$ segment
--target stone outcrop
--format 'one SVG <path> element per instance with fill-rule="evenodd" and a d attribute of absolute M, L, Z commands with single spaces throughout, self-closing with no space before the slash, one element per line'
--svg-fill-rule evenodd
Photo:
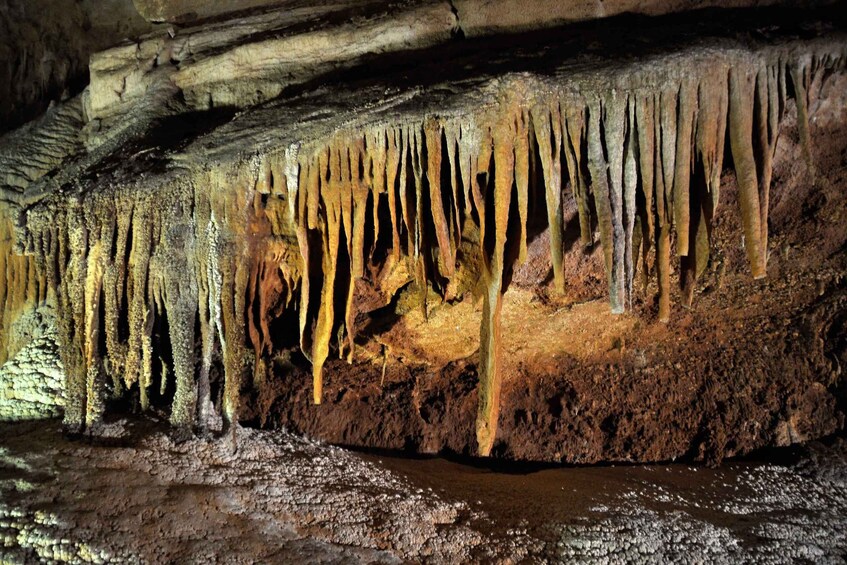
<path fill-rule="evenodd" d="M 622 14 L 633 14 L 656 16 L 710 8 L 760 8 L 789 6 L 794 7 L 824 5 L 832 3 L 828 1 L 754 0 L 572 0 L 565 1 L 549 0 L 453 0 L 462 30 L 469 37 L 506 32 L 527 31 L 553 27 L 573 22 L 598 20 Z"/>
<path fill-rule="evenodd" d="M 528 1 L 510 0 L 453 0 L 451 3 L 460 19 L 462 27 L 469 36 L 502 31 L 532 30 L 580 21 L 600 19 L 626 13 L 633 13 L 653 16 L 707 8 L 739 8 L 781 6 L 810 6 L 831 3 L 826 0 L 682 0 L 532 0 Z M 265 10 L 280 8 L 291 12 L 321 10 L 328 3 L 317 0 L 220 0 L 212 3 L 201 0 L 133 0 L 136 9 L 147 21 L 183 24 L 259 8 Z M 332 2 L 332 9 L 339 11 L 357 5 L 381 3 L 387 10 L 398 11 L 403 2 L 387 2 L 383 0 L 368 0 L 364 2 Z M 426 1 L 417 0 L 418 5 Z"/>

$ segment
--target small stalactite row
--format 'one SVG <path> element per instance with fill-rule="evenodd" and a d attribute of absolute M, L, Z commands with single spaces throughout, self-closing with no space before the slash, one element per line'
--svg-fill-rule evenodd
<path fill-rule="evenodd" d="M 598 233 L 605 263 L 612 311 L 619 314 L 631 306 L 637 275 L 643 290 L 653 269 L 658 280 L 658 319 L 669 320 L 673 248 L 678 258 L 683 301 L 691 302 L 695 283 L 708 263 L 713 219 L 717 207 L 726 138 L 738 180 L 740 212 L 750 269 L 756 279 L 767 275 L 767 211 L 774 152 L 788 99 L 795 97 L 801 140 L 812 171 L 808 126 L 808 88 L 817 73 L 842 67 L 842 56 L 825 56 L 716 63 L 695 75 L 638 77 L 632 87 L 587 88 L 535 89 L 518 80 L 506 82 L 495 101 L 471 115 L 429 115 L 411 122 L 336 131 L 330 140 L 312 141 L 190 175 L 154 191 L 114 189 L 30 212 L 30 242 L 45 263 L 48 282 L 57 294 L 68 389 L 67 426 L 78 428 L 95 424 L 102 413 L 102 392 L 108 373 L 115 393 L 136 386 L 142 408 L 148 407 L 154 369 L 175 380 L 171 419 L 177 427 L 205 422 L 214 403 L 210 395 L 210 372 L 215 354 L 221 359 L 225 379 L 220 409 L 227 424 L 237 423 L 239 396 L 252 359 L 253 385 L 262 388 L 273 349 L 272 321 L 289 313 L 298 327 L 301 352 L 312 363 L 313 403 L 323 401 L 323 371 L 332 351 L 352 362 L 356 341 L 356 281 L 374 276 L 382 264 L 404 262 L 425 313 L 428 290 L 453 300 L 450 282 L 462 266 L 462 242 L 474 241 L 482 260 L 478 293 L 483 296 L 476 431 L 479 454 L 489 456 L 495 445 L 502 372 L 500 312 L 512 270 L 526 258 L 530 210 L 546 208 L 554 289 L 565 291 L 563 190 L 570 190 L 576 203 L 581 243 L 590 247 Z M 169 342 L 168 361 L 162 361 L 163 341 Z"/>

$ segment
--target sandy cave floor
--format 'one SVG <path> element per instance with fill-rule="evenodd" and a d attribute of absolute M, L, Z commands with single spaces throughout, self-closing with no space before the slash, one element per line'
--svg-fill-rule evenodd
<path fill-rule="evenodd" d="M 580 561 L 741 562 L 842 562 L 847 552 L 847 442 L 841 439 L 767 454 L 770 463 L 732 462 L 715 469 L 678 464 L 613 467 L 489 467 L 476 462 L 402 458 L 395 455 L 357 453 L 278 431 L 238 430 L 236 454 L 229 439 L 199 438 L 176 444 L 162 426 L 146 421 L 120 420 L 110 425 L 109 445 L 67 440 L 61 435 L 59 421 L 0 425 L 0 561 L 7 563 L 52 562 L 232 562 L 311 563 L 346 562 L 537 562 Z"/>

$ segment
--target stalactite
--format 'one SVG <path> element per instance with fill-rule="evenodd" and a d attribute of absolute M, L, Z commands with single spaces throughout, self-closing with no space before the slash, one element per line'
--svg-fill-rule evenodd
<path fill-rule="evenodd" d="M 245 341 L 244 308 L 249 272 L 246 258 L 234 245 L 222 246 L 228 256 L 219 258 L 222 279 L 221 294 L 221 316 L 223 324 L 224 362 L 225 375 L 223 413 L 225 423 L 231 426 L 238 423 L 238 411 L 240 399 L 240 389 L 243 377 L 244 361 L 243 345 Z"/>
<path fill-rule="evenodd" d="M 636 127 L 638 148 L 638 170 L 640 181 L 641 194 L 644 200 L 644 208 L 641 214 L 641 226 L 642 230 L 641 245 L 642 270 L 645 290 L 648 277 L 649 265 L 647 257 L 655 232 L 654 196 L 656 192 L 656 169 L 655 108 L 653 94 L 647 95 L 638 95 L 635 104 Z"/>
<path fill-rule="evenodd" d="M 612 313 L 619 314 L 624 311 L 626 290 L 625 263 L 624 202 L 623 175 L 624 147 L 627 101 L 625 95 L 613 89 L 602 102 L 602 120 L 604 128 L 604 142 L 608 158 L 609 196 L 609 209 L 611 216 L 611 241 L 612 253 L 609 288 L 611 309 Z"/>
<path fill-rule="evenodd" d="M 321 240 L 323 283 L 321 298 L 313 342 L 312 358 L 313 388 L 313 404 L 321 404 L 323 392 L 323 366 L 328 356 L 334 321 L 335 280 L 339 246 L 341 223 L 341 198 L 338 179 L 340 179 L 340 160 L 335 149 L 336 156 L 330 159 L 328 182 L 319 189 L 325 215 L 322 219 L 325 225 Z M 320 165 L 321 176 L 325 175 L 324 162 Z"/>
<path fill-rule="evenodd" d="M 794 91 L 794 98 L 797 110 L 797 120 L 800 139 L 803 154 L 812 182 L 814 182 L 816 172 L 812 155 L 809 122 L 808 105 L 807 86 L 811 80 L 808 77 L 810 64 L 807 62 L 799 62 L 790 65 L 790 74 Z"/>
<path fill-rule="evenodd" d="M 729 133 L 739 192 L 739 201 L 747 255 L 754 278 L 762 278 L 766 276 L 764 255 L 766 251 L 761 248 L 761 217 L 756 167 L 752 144 L 753 128 L 753 107 L 755 76 L 749 71 L 731 69 L 729 76 Z"/>
<path fill-rule="evenodd" d="M 767 265 L 768 245 L 768 219 L 769 199 L 774 154 L 778 137 L 778 131 L 783 104 L 781 97 L 779 82 L 779 66 L 765 65 L 759 69 L 756 77 L 754 111 L 754 137 L 753 142 L 756 159 L 759 203 L 760 207 L 760 237 L 762 253 L 761 258 L 763 264 L 761 268 L 765 270 Z"/>
<path fill-rule="evenodd" d="M 656 267 L 658 283 L 658 321 L 667 323 L 670 317 L 670 277 L 671 269 L 670 258 L 672 211 L 672 204 L 668 197 L 669 190 L 668 183 L 672 186 L 673 161 L 675 156 L 675 143 L 668 143 L 672 136 L 675 140 L 675 131 L 676 119 L 668 119 L 668 94 L 663 92 L 655 94 L 653 100 L 655 126 L 653 135 L 655 147 L 654 190 L 653 200 L 656 212 L 655 229 L 657 233 L 656 250 Z"/>
<path fill-rule="evenodd" d="M 674 212 L 674 223 L 677 235 L 677 251 L 679 256 L 689 256 L 690 206 L 690 197 L 689 192 L 690 186 L 693 134 L 693 129 L 696 117 L 697 90 L 695 81 L 689 77 L 682 80 L 678 96 L 677 136 L 676 141 L 673 190 Z"/>
<path fill-rule="evenodd" d="M 400 152 L 399 167 L 399 199 L 401 211 L 401 221 L 406 227 L 406 245 L 407 253 L 413 252 L 415 244 L 414 223 L 414 216 L 409 199 L 408 180 L 410 147 L 408 130 L 401 129 L 397 131 L 398 137 L 398 147 Z"/>
<path fill-rule="evenodd" d="M 625 307 L 631 307 L 632 303 L 634 272 L 634 247 L 633 236 L 637 211 L 636 203 L 637 170 L 635 153 L 636 125 L 635 118 L 634 97 L 630 97 L 627 104 L 627 129 L 624 149 L 623 194 L 623 216 L 624 238 L 625 292 Z"/>
<path fill-rule="evenodd" d="M 459 127 L 459 135 L 457 139 L 459 167 L 461 171 L 463 195 L 466 208 L 465 215 L 470 217 L 472 209 L 476 209 L 479 222 L 480 229 L 485 229 L 485 210 L 480 211 L 478 204 L 476 185 L 477 157 L 483 149 L 482 133 L 474 122 L 464 122 Z"/>
<path fill-rule="evenodd" d="M 11 326 L 27 306 L 46 300 L 46 274 L 36 267 L 37 258 L 20 254 L 15 250 L 13 216 L 14 212 L 0 203 L 0 366 L 4 363 L 9 355 L 17 352 L 9 350 Z"/>
<path fill-rule="evenodd" d="M 373 242 L 368 254 L 368 262 L 373 263 L 375 254 L 380 237 L 381 227 L 379 213 L 379 204 L 381 200 L 389 191 L 387 182 L 388 172 L 388 153 L 387 132 L 381 131 L 371 132 L 367 137 L 367 152 L 370 156 L 371 162 L 368 170 L 370 175 L 369 183 L 372 196 L 372 209 L 371 213 L 373 225 Z M 391 187 L 393 188 L 393 181 Z"/>
<path fill-rule="evenodd" d="M 170 221 L 164 231 L 167 242 L 162 259 L 164 279 L 164 302 L 167 315 L 176 389 L 173 400 L 170 421 L 175 426 L 189 428 L 195 423 L 196 409 L 198 403 L 197 386 L 195 382 L 195 315 L 198 310 L 198 288 L 194 264 L 195 236 L 193 226 L 184 220 L 186 212 L 192 208 L 192 195 L 187 186 L 178 186 L 178 198 L 170 211 Z"/>
<path fill-rule="evenodd" d="M 465 220 L 470 217 L 472 209 L 476 208 L 479 215 L 475 196 L 471 196 L 475 186 L 476 172 L 476 160 L 481 148 L 481 134 L 474 123 L 461 123 L 456 141 L 457 147 L 457 154 L 463 190 L 463 201 L 466 205 Z M 481 220 L 482 216 L 480 216 L 479 226 L 485 226 Z"/>
<path fill-rule="evenodd" d="M 601 135 L 601 108 L 599 100 L 590 100 L 588 107 L 589 122 L 587 134 L 588 167 L 591 177 L 591 191 L 594 196 L 601 244 L 604 256 L 607 277 L 611 296 L 617 289 L 614 277 L 614 224 L 612 216 L 611 191 L 607 173 L 608 168 L 603 150 L 603 141 Z M 620 308 L 619 295 L 618 302 L 613 302 L 613 308 Z"/>
<path fill-rule="evenodd" d="M 476 432 L 479 455 L 489 456 L 495 440 L 500 403 L 500 392 L 502 381 L 502 346 L 500 322 L 502 299 L 505 252 L 515 161 L 514 122 L 507 121 L 508 115 L 494 129 L 493 136 L 495 169 L 493 193 L 485 197 L 493 199 L 494 233 L 486 236 L 493 239 L 493 252 L 484 262 L 483 273 L 484 294 L 483 299 L 483 313 L 480 337 L 480 350 L 478 404 L 478 413 L 476 423 Z"/>
<path fill-rule="evenodd" d="M 529 156 L 530 152 L 529 127 L 529 114 L 526 110 L 522 110 L 515 116 L 515 143 L 514 156 L 515 160 L 514 169 L 515 182 L 517 190 L 518 209 L 520 229 L 519 242 L 519 253 L 518 262 L 523 264 L 527 255 L 527 227 L 529 220 L 528 208 L 529 190 Z"/>
<path fill-rule="evenodd" d="M 410 230 L 413 235 L 412 271 L 418 288 L 420 310 L 426 319 L 428 312 L 427 301 L 428 274 L 425 254 L 428 250 L 428 242 L 425 229 L 424 192 L 424 148 L 422 127 L 416 125 L 409 128 L 411 156 L 411 167 L 413 171 L 415 203 L 414 223 Z"/>
<path fill-rule="evenodd" d="M 362 138 L 358 138 L 355 143 L 350 153 L 351 186 L 349 194 L 352 201 L 353 218 L 352 227 L 352 239 L 348 231 L 348 241 L 352 241 L 352 250 L 350 280 L 345 310 L 345 326 L 347 341 L 347 360 L 351 363 L 354 350 L 354 302 L 355 280 L 362 278 L 364 274 L 364 244 L 366 224 L 367 200 L 371 187 L 367 180 L 360 176 L 361 163 L 365 156 L 365 150 Z"/>
<path fill-rule="evenodd" d="M 674 218 L 674 176 L 676 169 L 676 156 L 678 117 L 677 112 L 679 87 L 666 88 L 660 93 L 659 102 L 659 156 L 661 165 L 663 193 L 661 197 L 663 201 L 664 218 L 668 224 L 673 224 Z"/>
<path fill-rule="evenodd" d="M 85 271 L 83 314 L 83 333 L 84 361 L 86 369 L 85 412 L 85 426 L 91 426 L 99 422 L 104 410 L 103 400 L 101 354 L 99 345 L 100 339 L 99 333 L 101 310 L 101 298 L 104 269 L 104 244 L 96 217 L 91 217 L 95 210 L 87 208 L 83 210 L 83 229 L 87 236 L 88 251 L 81 269 Z"/>
<path fill-rule="evenodd" d="M 713 77 L 709 87 L 701 82 L 700 101 L 701 111 L 698 115 L 698 150 L 704 165 L 708 185 L 711 196 L 713 210 L 717 209 L 719 200 L 720 178 L 723 167 L 723 162 L 729 106 L 727 73 L 721 72 L 722 77 Z"/>
<path fill-rule="evenodd" d="M 297 193 L 297 215 L 295 216 L 296 236 L 299 252 L 303 262 L 303 275 L 301 285 L 299 308 L 299 323 L 300 349 L 311 362 L 312 345 L 308 341 L 309 336 L 306 329 L 309 318 L 311 283 L 311 250 L 309 244 L 308 230 L 312 225 L 316 227 L 317 221 L 313 225 L 309 205 L 312 198 L 312 193 L 317 193 L 319 185 L 316 164 L 309 162 L 300 165 L 299 189 Z"/>
<path fill-rule="evenodd" d="M 71 202 L 67 210 L 67 226 L 65 248 L 68 258 L 62 277 L 61 289 L 59 293 L 60 315 L 64 322 L 60 328 L 60 336 L 63 342 L 63 364 L 65 368 L 65 381 L 66 401 L 64 423 L 69 430 L 80 431 L 84 428 L 86 417 L 86 388 L 87 378 L 85 332 L 83 325 L 85 318 L 85 295 L 86 263 L 88 244 L 81 207 L 78 202 Z"/>
<path fill-rule="evenodd" d="M 698 223 L 695 238 L 695 246 L 694 281 L 698 278 L 706 268 L 710 253 L 710 224 L 719 204 L 721 174 L 723 167 L 728 110 L 728 70 L 719 67 L 698 85 L 698 109 L 695 138 L 695 159 L 699 161 L 703 171 L 705 185 L 709 198 L 701 201 L 703 221 Z"/>
<path fill-rule="evenodd" d="M 114 249 L 113 253 L 106 256 L 103 280 L 106 353 L 109 364 L 109 371 L 112 375 L 113 396 L 119 397 L 123 387 L 122 375 L 124 371 L 127 350 L 124 344 L 120 342 L 118 326 L 125 294 L 125 284 L 127 276 L 127 249 L 132 217 L 132 201 L 124 197 L 115 202 L 114 222 L 109 222 L 104 225 L 104 239 L 107 249 Z"/>
<path fill-rule="evenodd" d="M 582 171 L 582 167 L 586 157 L 582 154 L 582 142 L 585 137 L 585 108 L 581 105 L 568 105 L 563 115 L 564 124 L 562 128 L 565 133 L 565 153 L 570 184 L 577 206 L 578 216 L 580 224 L 580 236 L 583 246 L 590 246 L 593 241 L 591 221 L 591 213 L 589 207 L 589 188 Z"/>
<path fill-rule="evenodd" d="M 444 267 L 444 276 L 452 276 L 455 271 L 455 264 L 454 243 L 451 236 L 451 228 L 445 213 L 445 205 L 442 199 L 441 174 L 442 160 L 442 128 L 436 120 L 430 119 L 425 123 L 424 127 L 427 155 L 427 176 L 429 187 L 430 212 L 435 228 L 435 233 L 439 251 L 441 265 Z"/>
<path fill-rule="evenodd" d="M 548 224 L 550 228 L 550 245 L 555 289 L 560 292 L 564 291 L 563 252 L 563 236 L 564 230 L 562 210 L 562 183 L 561 158 L 563 138 L 562 133 L 562 124 L 559 107 L 550 108 L 541 107 L 533 110 L 533 122 L 544 174 Z"/>
<path fill-rule="evenodd" d="M 444 137 L 447 143 L 447 152 L 450 170 L 451 187 L 453 206 L 452 212 L 453 218 L 452 228 L 454 231 L 454 250 L 457 248 L 462 238 L 462 231 L 463 211 L 467 206 L 467 200 L 460 200 L 460 185 L 461 171 L 459 161 L 458 150 L 460 130 L 459 124 L 454 121 L 448 121 L 443 124 L 444 130 Z"/>
<path fill-rule="evenodd" d="M 470 170 L 471 196 L 478 215 L 479 240 L 481 244 L 485 241 L 488 223 L 483 189 L 490 183 L 490 169 L 493 156 L 493 140 L 491 127 L 484 127 L 479 130 L 478 144 L 476 147 L 478 156 L 471 164 Z M 484 178 L 482 188 L 480 184 L 480 177 Z"/>
<path fill-rule="evenodd" d="M 397 192 L 396 185 L 398 177 L 398 169 L 401 165 L 401 156 L 400 158 L 401 144 L 400 133 L 397 129 L 393 129 L 387 133 L 388 142 L 386 180 L 388 195 L 388 200 L 389 212 L 391 217 L 392 237 L 392 257 L 395 262 L 399 261 L 401 251 L 400 244 L 399 223 L 397 205 Z"/>
<path fill-rule="evenodd" d="M 197 285 L 198 313 L 201 349 L 196 388 L 196 402 L 195 413 L 197 426 L 205 430 L 210 420 L 212 407 L 210 373 L 215 342 L 215 321 L 213 301 L 215 283 L 210 261 L 215 245 L 214 227 L 209 199 L 206 192 L 202 190 L 194 190 L 194 226 L 195 230 L 194 275 Z M 202 186 L 208 186 L 207 179 L 203 179 Z"/>

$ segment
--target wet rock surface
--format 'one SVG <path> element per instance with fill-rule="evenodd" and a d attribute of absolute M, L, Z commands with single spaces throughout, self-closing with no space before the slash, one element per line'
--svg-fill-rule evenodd
<path fill-rule="evenodd" d="M 807 560 L 839 563 L 847 548 L 847 442 L 837 440 L 767 456 L 782 463 L 734 462 L 717 469 L 679 465 L 583 468 L 490 467 L 480 461 L 412 460 L 392 456 L 356 453 L 282 432 L 239 429 L 235 435 L 175 442 L 161 426 L 134 420 L 111 421 L 98 444 L 63 439 L 56 420 L 21 424 L 0 424 L 0 557 L 6 562 L 205 562 L 226 556 L 227 562 L 462 562 L 610 562 L 653 561 L 678 563 L 747 561 L 785 563 Z"/>
<path fill-rule="evenodd" d="M 842 479 L 819 475 L 810 477 L 797 467 L 769 465 L 747 467 L 732 464 L 717 471 L 702 485 L 678 493 L 674 487 L 644 481 L 642 487 L 625 492 L 616 504 L 591 508 L 593 516 L 560 528 L 561 538 L 557 549 L 560 557 L 567 561 L 585 561 L 630 562 L 634 560 L 655 560 L 661 562 L 687 562 L 732 563 L 751 560 L 760 563 L 785 563 L 803 561 L 822 563 L 841 563 L 847 550 L 847 535 L 844 531 L 847 508 L 847 483 Z M 667 469 L 655 468 L 649 472 L 686 474 L 693 483 L 698 468 Z M 842 453 L 845 445 L 839 444 L 834 448 Z"/>
<path fill-rule="evenodd" d="M 230 562 L 398 562 L 422 559 L 444 562 L 464 561 L 493 551 L 511 555 L 511 549 L 481 534 L 471 523 L 480 519 L 462 502 L 449 502 L 347 452 L 282 432 L 274 434 L 243 429 L 217 440 L 193 439 L 177 444 L 158 428 L 118 420 L 106 426 L 101 435 L 109 436 L 110 447 L 65 442 L 55 421 L 16 427 L 4 423 L 0 443 L 2 481 L 0 501 L 0 555 L 6 562 L 57 561 L 80 562 L 202 562 L 226 556 Z"/>

